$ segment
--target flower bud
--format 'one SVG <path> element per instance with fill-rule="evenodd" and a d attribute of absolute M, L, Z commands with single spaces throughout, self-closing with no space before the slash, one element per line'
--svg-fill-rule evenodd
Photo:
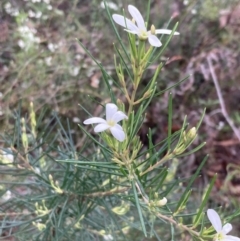
<path fill-rule="evenodd" d="M 154 25 L 151 25 L 151 34 L 155 35 L 155 30 L 156 30 Z"/>
<path fill-rule="evenodd" d="M 36 222 L 32 222 L 33 225 L 40 231 L 42 231 L 46 229 L 46 225 L 42 223 Z"/>
<path fill-rule="evenodd" d="M 166 205 L 167 201 L 167 200 L 164 196 L 164 198 L 158 201 L 157 205 L 160 207 Z"/>
<path fill-rule="evenodd" d="M 158 197 L 158 193 L 156 191 L 154 194 L 154 198 L 157 199 Z"/>
<path fill-rule="evenodd" d="M 51 183 L 53 180 L 53 178 L 51 174 L 49 174 L 49 179 Z"/>
<path fill-rule="evenodd" d="M 21 120 L 22 127 L 21 130 L 22 128 L 22 133 L 21 137 L 23 146 L 25 149 L 26 151 L 28 148 L 28 137 L 26 131 L 25 120 L 23 117 Z"/>
<path fill-rule="evenodd" d="M 31 128 L 33 136 L 36 137 L 36 125 L 37 127 L 36 121 L 36 117 L 34 109 L 33 102 L 30 102 L 30 116 Z"/>
<path fill-rule="evenodd" d="M 189 140 L 193 140 L 196 136 L 196 132 L 197 134 L 196 129 L 196 127 L 194 127 L 190 129 L 187 134 L 187 137 Z"/>
<path fill-rule="evenodd" d="M 112 208 L 112 211 L 118 215 L 125 215 L 130 209 L 130 205 L 128 203 L 124 202 L 122 202 L 121 206 L 119 206 Z"/>

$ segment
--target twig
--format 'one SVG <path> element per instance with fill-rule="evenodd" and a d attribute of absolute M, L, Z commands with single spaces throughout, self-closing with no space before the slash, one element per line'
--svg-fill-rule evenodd
<path fill-rule="evenodd" d="M 192 228 L 182 224 L 183 223 L 178 223 L 174 218 L 173 216 L 167 216 L 163 214 L 162 214 L 159 212 L 157 212 L 156 215 L 158 218 L 163 219 L 174 225 L 179 228 L 184 230 L 197 237 L 199 237 L 200 233 L 196 231 L 195 232 Z M 136 180 L 135 183 L 135 184 L 137 188 L 143 199 L 144 203 L 148 206 L 149 206 L 149 198 L 144 196 L 141 190 L 141 189 L 138 184 Z"/>
<path fill-rule="evenodd" d="M 178 223 L 178 222 L 174 220 L 174 218 L 170 216 L 166 216 L 158 212 L 158 213 L 155 215 L 161 219 L 163 219 L 182 229 L 190 233 L 191 234 L 195 235 L 195 236 L 200 238 L 199 235 L 200 237 L 200 233 L 196 231 L 195 231 L 189 227 L 185 225 L 181 224 L 183 223 Z"/>
<path fill-rule="evenodd" d="M 23 162 L 24 166 L 25 167 L 29 170 L 34 172 L 35 174 L 36 172 L 36 170 L 29 164 L 28 160 L 23 157 L 18 151 L 15 147 L 12 146 L 10 147 L 13 153 L 15 153 L 18 158 L 19 156 L 19 159 Z"/>
<path fill-rule="evenodd" d="M 223 97 L 222 96 L 221 90 L 213 67 L 212 64 L 210 57 L 207 58 L 207 59 L 210 70 L 211 76 L 213 80 L 217 93 L 218 97 L 220 103 L 221 111 L 224 117 L 235 134 L 239 141 L 240 143 L 240 134 L 239 130 L 238 130 L 229 116 L 226 110 L 226 109 Z"/>

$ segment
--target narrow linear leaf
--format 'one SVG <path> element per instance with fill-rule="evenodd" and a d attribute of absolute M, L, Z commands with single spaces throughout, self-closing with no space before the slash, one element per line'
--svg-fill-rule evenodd
<path fill-rule="evenodd" d="M 203 200 L 201 204 L 197 213 L 197 215 L 194 221 L 193 226 L 194 227 L 196 227 L 198 225 L 201 220 L 202 215 L 204 207 L 205 207 L 208 199 L 210 195 L 210 193 L 212 189 L 216 179 L 217 178 L 217 174 L 215 174 L 211 181 L 209 186 L 206 192 Z"/>
<path fill-rule="evenodd" d="M 175 212 L 177 212 L 177 211 L 181 205 L 181 204 L 185 198 L 185 197 L 188 193 L 193 183 L 196 179 L 198 177 L 199 173 L 200 172 L 202 168 L 205 164 L 208 158 L 208 156 L 206 156 L 201 163 L 194 174 L 188 182 L 188 184 L 178 203 L 178 204 L 175 209 Z"/>
<path fill-rule="evenodd" d="M 169 93 L 168 108 L 168 151 L 170 151 L 171 143 L 172 127 L 172 93 Z"/>
<path fill-rule="evenodd" d="M 117 37 L 118 41 L 120 44 L 125 54 L 128 59 L 129 62 L 131 62 L 130 58 L 128 54 L 128 52 L 122 41 L 122 40 L 116 28 L 110 12 L 105 0 L 104 1 L 105 8 L 107 12 L 108 18 L 109 19 L 115 33 Z"/>
<path fill-rule="evenodd" d="M 144 221 L 142 212 L 138 197 L 137 191 L 135 185 L 134 181 L 133 183 L 132 181 L 132 186 L 134 194 L 134 197 L 138 212 L 142 228 L 143 232 L 145 236 L 146 238 L 147 236 L 146 229 Z"/>

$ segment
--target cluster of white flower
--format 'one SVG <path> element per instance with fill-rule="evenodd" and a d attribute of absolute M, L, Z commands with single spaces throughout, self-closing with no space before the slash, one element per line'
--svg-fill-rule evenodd
<path fill-rule="evenodd" d="M 42 12 L 38 10 L 34 11 L 31 9 L 29 10 L 28 11 L 28 17 L 30 18 L 34 18 L 38 19 L 43 18 L 41 19 L 45 20 L 49 18 L 48 14 L 44 14 L 43 12 L 45 11 L 41 10 L 44 11 Z M 50 4 L 50 0 L 43 0 L 42 2 L 44 3 L 42 7 L 41 8 L 41 9 L 44 8 L 50 11 L 51 10 L 53 9 L 52 5 Z M 32 0 L 33 3 L 38 3 L 36 2 L 40 3 L 42 1 L 40 0 Z M 29 0 L 24 0 L 27 1 Z"/>
<path fill-rule="evenodd" d="M 29 28 L 27 25 L 23 25 L 18 28 L 19 36 L 20 34 L 20 40 L 19 38 L 18 43 L 19 47 L 27 51 L 27 50 L 33 46 L 37 47 L 36 46 L 35 43 L 40 43 L 40 38 L 36 36 L 37 30 L 33 28 Z"/>
<path fill-rule="evenodd" d="M 29 18 L 34 18 L 39 19 L 41 18 L 45 20 L 49 18 L 48 15 L 44 15 L 43 12 L 42 12 L 38 10 L 34 11 L 31 9 L 30 8 L 27 12 Z M 15 17 L 19 15 L 19 11 L 18 8 L 13 7 L 11 3 L 9 2 L 7 2 L 4 6 L 5 11 L 10 15 Z M 44 8 L 48 10 L 52 10 L 53 8 L 51 4 L 50 5 L 50 0 L 24 0 L 25 2 L 40 3 L 42 3 L 41 2 L 45 4 Z M 42 10 L 42 7 L 41 8 Z"/>
<path fill-rule="evenodd" d="M 4 6 L 4 8 L 6 12 L 7 13 L 12 16 L 14 16 L 14 17 L 19 15 L 19 10 L 16 8 L 12 6 L 10 2 L 7 2 Z"/>
<path fill-rule="evenodd" d="M 49 42 L 47 48 L 48 46 L 48 49 L 52 52 L 54 52 L 58 49 L 64 45 L 65 44 L 61 41 L 57 42 L 59 43 L 53 43 Z"/>
<path fill-rule="evenodd" d="M 147 31 L 145 23 L 143 18 L 141 14 L 137 8 L 129 4 L 128 9 L 133 19 L 133 21 L 130 20 L 121 15 L 113 14 L 112 19 L 118 24 L 124 27 L 127 32 L 138 35 L 141 40 L 148 40 L 151 45 L 155 47 L 160 47 L 162 44 L 155 34 L 171 34 L 173 30 L 163 29 L 156 29 L 152 24 L 151 30 Z M 83 123 L 87 125 L 90 124 L 98 124 L 94 129 L 95 132 L 102 132 L 108 129 L 116 139 L 121 142 L 124 141 L 126 135 L 125 134 L 122 127 L 117 123 L 122 120 L 128 118 L 122 111 L 118 111 L 118 107 L 112 103 L 106 104 L 106 120 L 98 117 L 94 117 L 86 120 Z M 109 4 L 107 6 L 117 9 L 117 6 Z M 178 32 L 174 32 L 174 35 L 178 35 Z"/>
<path fill-rule="evenodd" d="M 115 14 L 112 17 L 115 22 L 120 25 L 124 27 L 127 32 L 138 35 L 139 39 L 144 40 L 148 39 L 150 44 L 155 47 L 160 47 L 162 44 L 155 34 L 171 34 L 173 30 L 163 29 L 156 29 L 152 24 L 151 30 L 147 31 L 145 22 L 142 16 L 137 8 L 129 4 L 128 9 L 133 19 L 132 21 L 121 15 Z M 129 118 L 122 111 L 118 111 L 118 107 L 112 103 L 108 103 L 106 106 L 106 119 L 101 118 L 97 117 L 93 117 L 86 120 L 83 123 L 87 125 L 92 124 L 97 124 L 93 130 L 97 133 L 109 130 L 114 137 L 120 142 L 124 141 L 126 135 L 122 127 L 117 123 L 120 121 Z M 207 209 L 207 216 L 216 232 L 214 236 L 214 241 L 240 241 L 240 238 L 231 235 L 227 235 L 232 229 L 232 225 L 229 223 L 222 225 L 221 219 L 216 211 L 212 209 Z M 108 234 L 103 236 L 104 240 L 113 240 L 113 236 Z M 159 203 L 159 205 L 164 205 L 167 203 L 167 199 L 163 198 Z M 184 0 L 184 4 L 187 5 L 189 1 Z M 174 32 L 175 35 L 179 34 L 178 32 Z M 116 6 L 112 6 L 113 10 Z"/>
<path fill-rule="evenodd" d="M 70 75 L 74 77 L 75 77 L 79 74 L 80 68 L 79 66 L 70 66 L 68 69 Z"/>
<path fill-rule="evenodd" d="M 51 52 L 55 52 L 58 48 L 59 46 L 56 44 L 52 43 L 48 43 L 48 48 Z"/>
<path fill-rule="evenodd" d="M 138 35 L 139 39 L 144 40 L 148 39 L 149 43 L 153 46 L 156 47 L 160 47 L 162 44 L 158 38 L 157 39 L 156 34 L 171 34 L 173 30 L 163 29 L 155 29 L 154 25 L 151 26 L 151 30 L 147 31 L 145 22 L 141 14 L 137 8 L 129 4 L 128 9 L 128 10 L 131 15 L 133 19 L 133 21 L 132 21 L 128 19 L 124 16 L 117 14 L 113 14 L 112 19 L 118 24 L 124 27 L 127 32 Z M 179 35 L 179 33 L 174 31 L 174 35 Z"/>
<path fill-rule="evenodd" d="M 31 18 L 36 18 L 37 19 L 41 18 L 42 14 L 43 13 L 39 11 L 35 12 L 31 10 L 28 11 L 28 16 Z"/>

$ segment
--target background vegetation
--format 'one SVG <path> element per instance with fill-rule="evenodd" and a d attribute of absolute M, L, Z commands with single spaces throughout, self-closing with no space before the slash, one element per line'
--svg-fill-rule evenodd
<path fill-rule="evenodd" d="M 28 170 L 24 163 L 28 157 L 22 144 L 22 150 L 8 148 L 13 144 L 19 147 L 23 125 L 19 120 L 25 116 L 27 124 L 27 135 L 34 126 L 35 135 L 28 145 L 32 147 L 28 152 L 32 158 L 40 162 L 44 170 L 54 170 L 56 163 L 50 160 L 62 155 L 62 158 L 74 158 L 78 150 L 91 155 L 93 146 L 87 146 L 86 137 L 77 124 L 88 118 L 83 106 L 96 117 L 103 111 L 98 104 L 110 101 L 100 70 L 80 46 L 77 40 L 81 41 L 95 58 L 99 60 L 113 78 L 116 78 L 113 62 L 113 44 L 116 40 L 107 18 L 103 3 L 99 0 L 73 0 L 69 1 L 51 0 L 2 0 L 0 11 L 0 83 L 0 123 L 2 156 L 0 192 L 2 196 L 0 201 L 3 205 L 0 211 L 17 219 L 15 214 L 24 209 L 24 202 L 21 208 L 8 200 L 7 190 L 11 190 L 11 199 L 20 200 L 22 195 L 29 194 L 31 188 L 26 185 L 26 178 L 30 186 L 34 177 L 23 175 L 17 176 L 11 170 L 7 154 L 20 155 L 22 162 L 18 164 Z M 158 29 L 166 26 L 171 15 L 173 19 L 172 24 L 179 22 L 180 37 L 173 39 L 161 60 L 166 63 L 159 77 L 157 89 L 161 90 L 172 85 L 189 74 L 189 79 L 172 91 L 173 99 L 173 131 L 178 131 L 186 113 L 191 126 L 195 126 L 201 116 L 203 108 L 208 107 L 195 145 L 207 140 L 205 148 L 189 157 L 180 164 L 176 164 L 173 174 L 180 178 L 187 178 L 193 174 L 206 154 L 209 154 L 209 159 L 195 185 L 196 189 L 195 198 L 199 198 L 198 193 L 204 190 L 211 177 L 217 172 L 218 174 L 212 193 L 212 203 L 223 206 L 227 213 L 232 207 L 239 208 L 240 189 L 240 149 L 239 140 L 223 114 L 210 66 L 207 60 L 211 58 L 213 70 L 219 84 L 229 118 L 233 120 L 236 126 L 240 126 L 240 69 L 238 68 L 240 60 L 240 46 L 239 42 L 240 26 L 240 6 L 238 0 L 168 0 L 164 1 L 156 0 L 151 2 L 151 20 Z M 155 98 L 148 110 L 144 124 L 139 134 L 143 143 L 148 144 L 146 135 L 150 126 L 153 130 L 154 144 L 167 137 L 167 109 L 168 97 L 164 95 L 159 98 Z M 112 1 L 113 5 L 109 5 L 111 12 L 119 12 L 129 4 L 137 6 L 143 14 L 146 7 L 143 1 Z M 155 70 L 153 66 L 144 77 L 142 89 L 146 86 Z M 1 234 L 4 240 L 16 230 L 3 228 Z M 41 202 L 40 189 L 30 195 L 36 196 L 36 202 Z M 36 125 L 30 123 L 32 119 L 30 113 L 36 114 Z M 119 89 L 112 87 L 116 96 L 120 96 Z M 21 215 L 31 215 L 29 212 Z M 34 108 L 29 104 L 33 102 Z"/>

